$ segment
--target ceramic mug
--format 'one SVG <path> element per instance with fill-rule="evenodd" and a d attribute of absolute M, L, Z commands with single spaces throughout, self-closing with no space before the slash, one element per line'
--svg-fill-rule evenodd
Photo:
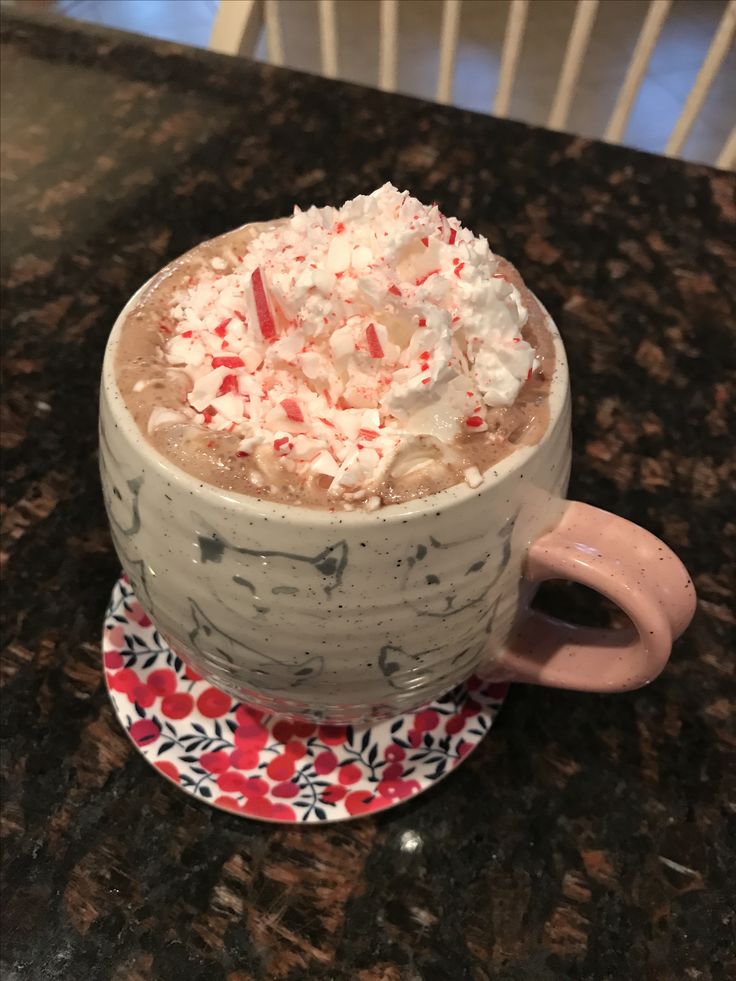
<path fill-rule="evenodd" d="M 122 324 L 135 296 L 113 326 L 104 359 L 100 414 L 100 461 L 104 495 L 116 550 L 140 602 L 171 646 L 213 685 L 268 710 L 310 720 L 359 723 L 416 709 L 473 675 L 589 691 L 614 692 L 637 688 L 657 677 L 668 659 L 672 643 L 692 619 L 695 603 L 693 584 L 680 561 L 658 538 L 626 520 L 590 506 L 565 500 L 571 458 L 570 397 L 566 355 L 556 327 L 548 317 L 557 360 L 549 394 L 549 425 L 537 444 L 520 446 L 488 472 L 480 488 L 458 485 L 428 497 L 370 512 L 317 510 L 268 502 L 201 483 L 158 453 L 139 431 L 116 385 L 114 365 Z M 589 586 L 613 600 L 631 620 L 628 629 L 607 630 L 573 626 L 529 609 L 535 590 L 544 579 L 568 579 Z"/>

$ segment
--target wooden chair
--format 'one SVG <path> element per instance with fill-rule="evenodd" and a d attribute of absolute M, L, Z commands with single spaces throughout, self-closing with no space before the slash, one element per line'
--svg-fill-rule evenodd
<path fill-rule="evenodd" d="M 221 0 L 210 40 L 210 48 L 222 52 L 252 54 L 265 23 L 267 58 L 274 65 L 286 64 L 278 0 Z M 649 62 L 672 4 L 672 0 L 651 0 L 612 113 L 601 135 L 608 142 L 621 142 Z M 729 0 L 694 83 L 664 148 L 665 155 L 679 155 L 732 42 L 736 25 L 736 0 Z M 600 0 L 578 0 L 562 64 L 547 121 L 548 128 L 565 130 Z M 501 57 L 500 72 L 492 110 L 496 117 L 505 117 L 508 112 L 530 4 L 529 0 L 510 0 Z M 377 84 L 384 91 L 396 91 L 399 46 L 399 0 L 380 0 L 380 25 Z M 439 76 L 435 95 L 438 102 L 450 102 L 454 75 L 462 0 L 444 0 L 439 45 Z M 329 78 L 339 77 L 338 36 L 335 0 L 318 0 L 318 24 L 322 74 Z M 726 169 L 736 166 L 736 129 L 735 125 L 714 163 L 718 167 Z"/>

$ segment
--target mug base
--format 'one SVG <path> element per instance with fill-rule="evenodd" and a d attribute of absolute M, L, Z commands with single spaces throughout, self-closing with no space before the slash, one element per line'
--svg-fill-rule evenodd
<path fill-rule="evenodd" d="M 136 599 L 126 576 L 120 578 L 114 588 L 104 621 L 102 647 L 105 678 L 114 711 L 137 750 L 165 778 L 202 803 L 246 817 L 278 823 L 325 823 L 343 821 L 392 808 L 422 793 L 453 771 L 479 744 L 492 725 L 506 695 L 509 685 L 484 682 L 476 677 L 419 710 L 364 726 L 328 725 L 286 719 L 239 702 L 197 676 L 165 642 Z"/>

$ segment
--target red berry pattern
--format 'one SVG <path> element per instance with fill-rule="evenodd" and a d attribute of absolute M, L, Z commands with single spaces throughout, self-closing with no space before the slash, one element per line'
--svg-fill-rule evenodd
<path fill-rule="evenodd" d="M 153 720 L 147 719 L 140 719 L 132 723 L 129 730 L 130 735 L 134 742 L 139 746 L 145 746 L 158 740 L 161 731 L 159 726 Z"/>
<path fill-rule="evenodd" d="M 266 768 L 266 772 L 272 780 L 281 781 L 289 778 L 295 773 L 295 764 L 293 758 L 286 754 L 275 756 L 271 759 Z"/>
<path fill-rule="evenodd" d="M 320 775 L 326 775 L 330 773 L 337 767 L 338 761 L 336 755 L 330 750 L 324 750 L 317 755 L 314 760 L 314 768 L 316 773 Z"/>
<path fill-rule="evenodd" d="M 231 754 L 224 750 L 203 753 L 199 761 L 200 765 L 206 770 L 211 773 L 224 773 L 230 768 L 231 762 Z"/>
<path fill-rule="evenodd" d="M 197 697 L 197 708 L 199 712 L 207 718 L 214 719 L 223 716 L 229 711 L 233 701 L 231 697 L 225 693 L 212 687 L 208 687 Z"/>
<path fill-rule="evenodd" d="M 135 598 L 124 577 L 116 585 L 105 623 L 102 660 L 114 708 L 133 742 L 159 772 L 191 794 L 225 811 L 273 822 L 322 822 L 369 814 L 408 799 L 450 772 L 482 740 L 505 696 L 508 686 L 486 683 L 477 678 L 427 707 L 367 728 L 285 719 L 253 705 L 235 702 L 232 697 L 212 686 L 185 662 L 182 656 L 168 647 Z"/>
<path fill-rule="evenodd" d="M 180 783 L 180 776 L 177 768 L 171 761 L 166 760 L 162 761 L 159 761 L 155 763 L 156 768 L 170 779 L 177 783 Z"/>
<path fill-rule="evenodd" d="M 181 692 L 177 692 L 164 697 L 161 704 L 161 711 L 167 718 L 177 720 L 185 718 L 191 714 L 194 706 L 194 701 L 191 695 Z"/>
<path fill-rule="evenodd" d="M 147 679 L 147 684 L 149 688 L 158 695 L 164 696 L 174 694 L 177 688 L 177 677 L 174 671 L 170 669 L 159 669 L 151 672 Z"/>
<path fill-rule="evenodd" d="M 122 667 L 124 662 L 122 656 L 118 650 L 111 649 L 105 652 L 103 660 L 106 669 L 110 671 L 114 671 Z"/>

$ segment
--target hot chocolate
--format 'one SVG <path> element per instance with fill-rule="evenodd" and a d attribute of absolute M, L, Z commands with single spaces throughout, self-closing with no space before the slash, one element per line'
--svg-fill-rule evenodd
<path fill-rule="evenodd" d="M 536 442 L 547 427 L 547 395 L 554 366 L 553 345 L 543 311 L 512 266 L 456 221 L 387 185 L 369 196 L 357 198 L 340 208 L 312 209 L 272 223 L 245 226 L 197 247 L 164 269 L 145 289 L 124 323 L 115 367 L 119 387 L 142 432 L 164 456 L 205 483 L 279 502 L 326 508 L 374 508 L 429 495 L 461 482 L 479 486 L 486 471 L 520 444 Z"/>

